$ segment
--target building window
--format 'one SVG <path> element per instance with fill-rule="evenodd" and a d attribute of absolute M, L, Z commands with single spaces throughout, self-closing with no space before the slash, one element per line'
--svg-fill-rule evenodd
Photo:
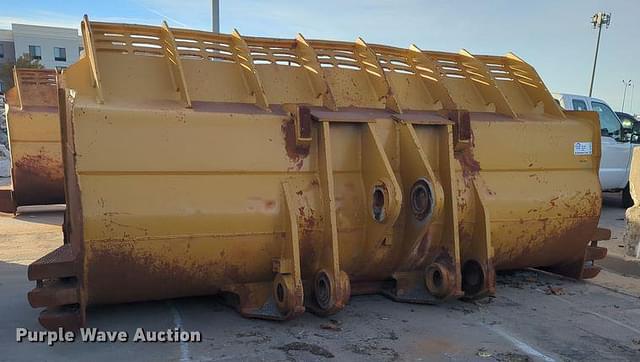
<path fill-rule="evenodd" d="M 4 58 L 4 45 L 2 44 L 0 44 L 0 58 Z"/>
<path fill-rule="evenodd" d="M 29 55 L 31 59 L 36 60 L 40 60 L 42 59 L 41 52 L 41 47 L 39 46 L 29 45 Z"/>
<path fill-rule="evenodd" d="M 63 48 L 54 47 L 54 57 L 55 61 L 66 61 L 66 50 L 67 49 Z"/>

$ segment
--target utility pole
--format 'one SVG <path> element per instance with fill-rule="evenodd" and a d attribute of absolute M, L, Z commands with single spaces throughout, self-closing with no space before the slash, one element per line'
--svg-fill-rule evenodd
<path fill-rule="evenodd" d="M 220 32 L 220 1 L 218 0 L 212 0 L 212 30 L 215 34 Z"/>
<path fill-rule="evenodd" d="M 627 87 L 631 86 L 632 82 L 631 80 L 628 81 L 622 80 L 624 87 L 623 95 L 622 106 L 621 112 L 624 112 L 624 110 L 626 95 Z"/>
<path fill-rule="evenodd" d="M 595 53 L 589 93 L 589 97 L 593 96 L 592 95 L 593 86 L 596 68 L 598 54 L 600 42 L 602 26 L 604 25 L 608 28 L 610 24 L 611 14 L 603 12 L 598 12 L 592 17 L 591 22 L 593 25 L 594 29 L 598 28 L 598 34 Z"/>
<path fill-rule="evenodd" d="M 632 88 L 631 91 L 630 106 L 629 105 L 630 112 L 633 116 L 633 101 L 634 93 L 635 83 L 632 83 L 631 88 Z"/>

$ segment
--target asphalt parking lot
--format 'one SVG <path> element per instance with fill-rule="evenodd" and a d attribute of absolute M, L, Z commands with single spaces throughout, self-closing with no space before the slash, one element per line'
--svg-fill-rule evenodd
<path fill-rule="evenodd" d="M 90 360 L 107 361 L 116 359 L 217 361 L 226 360 L 273 361 L 297 360 L 414 361 L 566 361 L 640 361 L 640 276 L 635 274 L 632 261 L 624 260 L 619 247 L 624 225 L 624 210 L 617 206 L 615 196 L 606 196 L 601 225 L 613 229 L 613 239 L 606 244 L 613 256 L 631 265 L 622 268 L 617 264 L 591 281 L 574 281 L 532 270 L 501 274 L 498 278 L 496 297 L 472 303 L 459 301 L 433 306 L 395 303 L 381 296 L 355 296 L 344 310 L 331 318 L 321 318 L 309 313 L 288 323 L 244 319 L 215 297 L 189 298 L 167 301 L 95 307 L 88 311 L 88 325 L 103 330 L 124 330 L 132 336 L 137 328 L 148 330 L 164 330 L 177 327 L 189 331 L 199 331 L 203 338 L 201 343 L 59 343 L 49 346 L 44 343 L 16 342 L 16 328 L 42 330 L 37 321 L 38 312 L 28 305 L 25 294 L 34 286 L 26 278 L 27 265 L 61 243 L 62 208 L 52 211 L 0 216 L 0 309 L 0 360 Z"/>

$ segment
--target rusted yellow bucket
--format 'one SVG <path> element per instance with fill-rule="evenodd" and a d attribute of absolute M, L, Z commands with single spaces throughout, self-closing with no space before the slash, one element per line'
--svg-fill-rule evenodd
<path fill-rule="evenodd" d="M 76 328 L 85 323 L 86 305 L 226 293 L 244 316 L 288 320 L 309 309 L 322 314 L 335 313 L 346 305 L 351 294 L 382 293 L 398 301 L 436 303 L 459 297 L 481 297 L 495 292 L 495 269 L 541 267 L 577 278 L 594 276 L 600 270 L 587 261 L 603 257 L 603 249 L 588 244 L 607 235 L 597 228 L 601 197 L 598 177 L 600 130 L 595 114 L 561 111 L 532 67 L 516 56 L 477 56 L 465 51 L 453 54 L 368 44 L 361 39 L 353 42 L 258 38 L 159 27 L 88 22 L 82 24 L 87 55 L 66 72 L 66 102 L 62 103 L 67 211 L 64 246 L 29 267 L 29 278 L 43 282 L 29 294 L 33 307 L 46 307 L 39 320 L 46 327 Z"/>
<path fill-rule="evenodd" d="M 33 205 L 64 204 L 64 177 L 61 154 L 60 129 L 58 110 L 58 86 L 56 70 L 44 69 L 14 69 L 14 87 L 7 92 L 8 113 L 7 117 L 9 144 L 11 159 L 12 186 L 0 190 L 0 212 L 15 212 L 17 207 Z"/>

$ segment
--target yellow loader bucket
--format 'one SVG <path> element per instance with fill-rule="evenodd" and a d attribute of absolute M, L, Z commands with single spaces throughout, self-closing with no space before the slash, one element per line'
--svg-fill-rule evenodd
<path fill-rule="evenodd" d="M 65 245 L 29 266 L 29 278 L 39 284 L 28 296 L 33 307 L 46 307 L 39 319 L 46 328 L 77 328 L 85 323 L 86 305 L 130 302 L 223 293 L 243 316 L 279 320 L 292 319 L 307 310 L 326 315 L 340 311 L 354 294 L 379 293 L 401 302 L 438 303 L 459 297 L 478 298 L 495 293 L 495 270 L 540 267 L 576 278 L 593 277 L 600 270 L 590 261 L 603 257 L 605 250 L 588 244 L 608 235 L 597 227 L 602 199 L 599 186 L 600 130 L 595 113 L 561 111 L 532 67 L 516 56 L 478 56 L 465 51 L 453 54 L 368 44 L 360 38 L 353 42 L 260 38 L 161 27 L 88 22 L 82 22 L 86 56 L 68 70 L 62 116 L 67 202 Z"/>
<path fill-rule="evenodd" d="M 57 75 L 56 70 L 42 69 L 14 69 L 14 87 L 7 92 L 8 111 L 7 115 L 8 133 L 11 162 L 12 187 L 0 189 L 0 212 L 15 212 L 17 207 L 31 205 L 64 204 L 64 179 L 61 150 L 60 125 L 58 112 Z"/>

